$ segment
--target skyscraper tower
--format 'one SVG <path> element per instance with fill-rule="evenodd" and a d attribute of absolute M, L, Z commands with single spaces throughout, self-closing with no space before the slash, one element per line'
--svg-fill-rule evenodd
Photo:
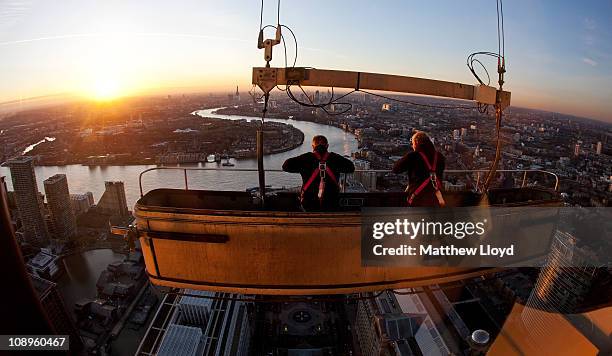
<path fill-rule="evenodd" d="M 24 241 L 39 245 L 43 245 L 47 243 L 49 239 L 49 235 L 43 213 L 43 202 L 39 197 L 32 157 L 23 156 L 8 161 L 10 169 L 15 197 L 24 235 Z"/>
<path fill-rule="evenodd" d="M 236 88 L 235 98 L 234 96 L 235 103 L 236 102 L 240 102 L 240 94 L 238 89 L 238 85 Z"/>
<path fill-rule="evenodd" d="M 71 207 L 71 203 L 66 175 L 62 174 L 57 174 L 44 181 L 44 187 L 55 232 L 56 238 L 63 240 L 67 240 L 73 237 L 76 233 L 76 219 L 73 211 Z"/>
<path fill-rule="evenodd" d="M 109 213 L 114 216 L 117 216 L 122 218 L 129 217 L 129 213 L 126 200 L 124 183 L 120 181 L 107 181 L 105 184 L 105 191 L 97 204 L 100 209 Z"/>
<path fill-rule="evenodd" d="M 575 144 L 574 149 L 574 156 L 577 157 L 580 155 L 581 143 L 581 141 L 577 141 L 579 142 Z"/>
<path fill-rule="evenodd" d="M 58 288 L 56 283 L 43 279 L 30 273 L 31 282 L 36 292 L 49 321 L 58 334 L 65 334 L 69 335 L 70 350 L 76 354 L 83 348 L 82 340 L 70 316 L 70 312 L 66 308 L 64 300 Z"/>
<path fill-rule="evenodd" d="M 594 257 L 584 250 L 577 246 L 576 239 L 570 234 L 557 230 L 545 265 L 541 270 L 533 291 L 527 304 L 537 305 L 539 309 L 548 310 L 556 312 L 569 313 L 574 309 L 588 291 L 597 269 L 594 265 Z"/>
<path fill-rule="evenodd" d="M 598 143 L 597 141 L 596 149 L 596 153 L 597 155 L 601 155 L 602 151 L 602 143 L 600 140 Z"/>
<path fill-rule="evenodd" d="M 537 345 L 550 338 L 549 328 L 564 319 L 564 315 L 572 315 L 590 290 L 598 269 L 595 265 L 595 257 L 577 246 L 575 237 L 567 233 L 556 230 L 545 266 L 541 268 L 539 276 L 523 311 L 520 318 L 533 339 L 533 344 Z"/>

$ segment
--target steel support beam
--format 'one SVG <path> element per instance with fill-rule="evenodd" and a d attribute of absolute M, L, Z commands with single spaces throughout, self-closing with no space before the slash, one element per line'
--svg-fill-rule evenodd
<path fill-rule="evenodd" d="M 494 105 L 498 102 L 503 109 L 510 105 L 510 92 L 498 90 L 494 87 L 483 85 L 473 85 L 421 78 L 395 75 L 346 71 L 299 68 L 276 68 L 254 67 L 253 72 L 252 83 L 258 85 L 265 93 L 269 93 L 276 85 L 295 85 L 321 87 L 328 87 L 352 89 L 375 90 L 450 98 L 474 101 L 483 104 Z"/>

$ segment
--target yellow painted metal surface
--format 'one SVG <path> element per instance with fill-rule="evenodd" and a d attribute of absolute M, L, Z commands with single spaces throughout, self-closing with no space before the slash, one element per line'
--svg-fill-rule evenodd
<path fill-rule="evenodd" d="M 278 294 L 291 295 L 352 293 L 397 288 L 403 288 L 462 279 L 495 271 L 494 269 L 445 267 L 362 267 L 360 245 L 360 216 L 355 213 L 333 214 L 314 216 L 271 217 L 257 214 L 249 216 L 226 216 L 166 213 L 137 209 L 137 222 L 146 266 L 152 282 L 159 285 L 174 287 L 213 290 L 249 294 Z M 210 236 L 227 238 L 226 242 L 202 242 Z M 192 234 L 190 239 L 176 241 L 177 233 Z M 152 237 L 145 231 L 165 232 L 170 233 L 162 238 L 158 235 Z"/>

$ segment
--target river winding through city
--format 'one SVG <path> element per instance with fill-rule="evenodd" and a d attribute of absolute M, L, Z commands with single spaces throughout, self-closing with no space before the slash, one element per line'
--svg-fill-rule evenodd
<path fill-rule="evenodd" d="M 35 172 L 39 191 L 44 193 L 43 181 L 56 173 L 66 174 L 70 193 L 92 192 L 96 201 L 103 195 L 105 181 L 123 181 L 125 185 L 127 203 L 131 211 L 140 196 L 138 175 L 146 169 L 157 167 L 153 165 L 101 166 L 67 165 L 65 166 L 35 166 Z M 73 312 L 74 303 L 83 298 L 95 298 L 97 294 L 96 283 L 100 274 L 110 263 L 123 260 L 125 256 L 108 249 L 99 249 L 72 255 L 63 260 L 66 272 L 57 282 L 69 311 Z M 266 169 L 280 169 L 286 159 L 311 150 L 310 143 L 312 136 L 319 134 L 325 135 L 330 143 L 330 150 L 343 155 L 349 155 L 357 150 L 357 142 L 354 135 L 332 126 L 288 119 L 266 119 L 271 121 L 289 124 L 304 132 L 305 140 L 301 145 L 289 151 L 264 156 L 264 165 Z M 190 189 L 239 190 L 257 186 L 258 180 L 256 172 L 193 171 L 188 174 Z M 164 170 L 154 170 L 143 176 L 143 191 L 158 188 L 184 188 L 184 179 L 182 171 Z M 137 331 L 129 330 L 113 343 L 115 351 L 124 350 L 118 354 L 133 354 L 145 330 Z M 277 187 L 286 186 L 297 186 L 302 183 L 298 175 L 279 172 L 268 172 L 266 176 L 267 184 Z M 194 111 L 194 117 L 210 117 L 231 120 L 261 120 L 257 117 L 214 114 L 215 109 Z M 253 159 L 230 159 L 235 166 L 226 170 L 238 168 L 257 168 L 257 161 Z M 225 168 L 217 163 L 180 164 L 179 167 L 196 167 Z M 12 190 L 9 167 L 0 167 L 0 176 L 6 176 L 8 189 Z M 53 140 L 47 137 L 43 140 L 33 144 L 26 150 L 30 150 L 36 145 Z"/>
<path fill-rule="evenodd" d="M 70 192 L 75 193 L 93 192 L 95 200 L 99 200 L 104 190 L 104 181 L 124 181 L 128 206 L 131 211 L 140 195 L 138 177 L 143 170 L 156 167 L 155 165 L 101 166 L 67 165 L 65 166 L 36 166 L 35 170 L 39 191 L 44 192 L 43 181 L 53 175 L 59 173 L 66 174 Z M 85 297 L 93 298 L 96 294 L 95 284 L 101 271 L 105 269 L 108 263 L 122 260 L 123 256 L 106 249 L 88 251 L 71 257 L 64 261 L 67 273 L 60 279 L 59 283 L 68 305 L 72 306 L 79 299 Z M 303 144 L 289 151 L 267 155 L 263 158 L 266 169 L 280 169 L 285 159 L 311 150 L 310 140 L 313 135 L 320 134 L 328 136 L 331 150 L 344 155 L 348 155 L 357 150 L 357 142 L 355 136 L 336 127 L 309 122 L 286 119 L 266 119 L 272 121 L 290 124 L 302 131 L 306 137 Z M 195 189 L 230 190 L 241 190 L 257 186 L 258 180 L 256 172 L 195 171 L 189 173 L 189 187 Z M 145 192 L 152 189 L 163 187 L 184 188 L 184 178 L 181 171 L 156 170 L 149 173 L 143 177 L 143 188 Z M 275 172 L 270 172 L 266 174 L 268 184 L 275 186 L 298 186 L 301 182 L 298 175 Z M 230 120 L 260 120 L 256 117 L 213 114 L 216 109 L 194 111 L 195 117 L 211 117 Z M 231 159 L 236 167 L 228 168 L 257 168 L 256 159 Z M 9 167 L 0 167 L 0 176 L 5 176 L 9 190 L 12 190 Z M 198 167 L 225 168 L 217 163 L 199 163 L 201 164 L 181 165 L 179 167 Z"/>
<path fill-rule="evenodd" d="M 104 181 L 123 181 L 125 185 L 126 195 L 128 206 L 131 211 L 140 196 L 138 176 L 143 170 L 156 167 L 155 165 L 96 166 L 74 165 L 64 166 L 36 166 L 35 170 L 39 191 L 44 192 L 43 181 L 56 173 L 66 174 L 70 192 L 77 193 L 92 192 L 97 202 L 104 191 Z M 310 143 L 312 136 L 319 134 L 325 135 L 329 139 L 330 145 L 330 150 L 345 155 L 349 155 L 357 150 L 357 141 L 354 135 L 336 127 L 304 121 L 298 121 L 290 119 L 267 119 L 267 121 L 281 122 L 292 125 L 303 132 L 305 136 L 303 144 L 289 151 L 264 156 L 264 165 L 266 169 L 280 169 L 285 159 L 311 150 Z M 194 189 L 227 190 L 241 190 L 257 186 L 258 181 L 256 172 L 245 172 L 233 173 L 221 171 L 195 171 L 188 173 L 189 188 Z M 155 170 L 144 175 L 142 181 L 144 192 L 160 187 L 172 188 L 184 188 L 184 179 L 182 171 L 166 170 Z M 266 177 L 266 182 L 276 187 L 283 187 L 298 186 L 301 182 L 298 175 L 276 172 L 267 172 Z M 260 120 L 260 117 L 215 114 L 216 109 L 197 110 L 194 115 L 202 117 L 210 117 L 231 120 Z M 257 168 L 257 163 L 255 159 L 230 159 L 236 166 L 226 169 L 247 168 Z M 224 169 L 219 163 L 200 163 L 198 164 L 181 164 L 177 167 L 206 167 Z M 12 184 L 8 167 L 0 167 L 0 176 L 7 176 L 8 189 L 12 191 Z"/>

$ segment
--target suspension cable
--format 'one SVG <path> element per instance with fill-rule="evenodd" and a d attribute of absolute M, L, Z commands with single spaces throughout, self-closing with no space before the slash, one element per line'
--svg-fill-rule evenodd
<path fill-rule="evenodd" d="M 260 14 L 260 24 L 259 29 L 261 32 L 263 25 L 263 18 L 264 4 L 264 0 L 261 1 Z"/>
<path fill-rule="evenodd" d="M 488 173 L 483 188 L 483 193 L 489 190 L 490 185 L 494 178 L 501 156 L 501 131 L 502 111 L 500 105 L 496 104 L 495 112 L 496 118 L 496 148 L 494 160 Z"/>
<path fill-rule="evenodd" d="M 497 10 L 498 53 L 497 57 L 498 61 L 498 78 L 499 90 L 501 91 L 504 83 L 505 63 L 505 42 L 503 24 L 503 7 L 502 0 L 496 0 Z M 487 192 L 495 176 L 498 165 L 501 158 L 501 132 L 502 110 L 500 100 L 498 96 L 495 106 L 496 126 L 496 145 L 495 156 L 483 187 L 483 192 Z"/>

